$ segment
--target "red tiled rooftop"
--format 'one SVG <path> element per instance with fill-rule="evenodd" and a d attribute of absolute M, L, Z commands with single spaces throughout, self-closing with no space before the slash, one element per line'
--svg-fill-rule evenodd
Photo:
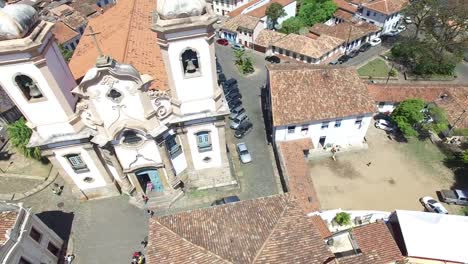
<path fill-rule="evenodd" d="M 8 231 L 9 230 L 13 228 L 16 222 L 17 216 L 18 216 L 18 212 L 14 211 L 8 211 L 4 212 L 0 212 L 0 246 L 5 244 L 7 240 L 6 235 Z"/>
<path fill-rule="evenodd" d="M 64 22 L 59 21 L 54 25 L 53 32 L 59 44 L 62 44 L 74 38 L 80 34 L 76 32 L 63 23 Z"/>
<path fill-rule="evenodd" d="M 297 0 L 271 0 L 269 4 L 265 4 L 246 13 L 244 13 L 254 17 L 262 18 L 266 16 L 265 12 L 268 7 L 269 6 L 273 3 L 278 3 L 282 5 L 283 7 L 288 5 Z M 262 0 L 254 0 L 250 2 L 249 2 L 242 6 L 230 12 L 229 15 L 230 17 L 234 17 L 239 15 L 246 9 L 260 2 Z"/>

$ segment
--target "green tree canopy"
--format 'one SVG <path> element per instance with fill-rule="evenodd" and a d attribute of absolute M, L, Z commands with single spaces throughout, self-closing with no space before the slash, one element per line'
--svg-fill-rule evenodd
<path fill-rule="evenodd" d="M 299 10 L 299 17 L 306 26 L 311 26 L 317 23 L 324 22 L 331 18 L 333 14 L 337 8 L 336 4 L 331 0 L 303 0 L 301 6 Z"/>
<path fill-rule="evenodd" d="M 294 33 L 298 34 L 303 27 L 305 26 L 301 19 L 297 17 L 291 17 L 282 22 L 282 26 L 280 30 L 280 32 L 287 34 Z"/>
<path fill-rule="evenodd" d="M 73 55 L 73 51 L 71 51 L 67 49 L 66 49 L 61 45 L 59 45 L 59 48 L 66 62 L 69 62 Z"/>
<path fill-rule="evenodd" d="M 270 5 L 267 8 L 265 12 L 265 13 L 267 16 L 268 20 L 272 21 L 271 22 L 271 28 L 275 28 L 276 24 L 277 25 L 279 17 L 280 18 L 286 16 L 286 12 L 284 10 L 282 5 L 278 3 L 275 2 Z"/>
<path fill-rule="evenodd" d="M 28 158 L 33 158 L 39 160 L 41 159 L 41 154 L 39 148 L 28 148 L 27 146 L 29 142 L 30 138 L 32 134 L 32 130 L 27 126 L 24 118 L 21 118 L 15 122 L 7 126 L 7 131 L 10 141 L 14 147 L 16 147 L 22 154 Z"/>
<path fill-rule="evenodd" d="M 351 224 L 351 217 L 349 213 L 345 212 L 339 212 L 341 213 L 337 213 L 335 217 L 335 220 L 340 226 L 347 225 Z"/>
<path fill-rule="evenodd" d="M 409 99 L 400 103 L 392 113 L 391 117 L 393 121 L 397 124 L 398 128 L 402 131 L 405 136 L 418 136 L 419 134 L 414 128 L 415 125 L 420 123 L 424 119 L 424 115 L 422 111 L 425 106 L 425 102 L 420 99 Z"/>

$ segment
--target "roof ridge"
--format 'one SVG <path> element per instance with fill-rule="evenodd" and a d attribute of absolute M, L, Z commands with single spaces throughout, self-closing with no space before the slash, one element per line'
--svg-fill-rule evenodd
<path fill-rule="evenodd" d="M 228 263 L 232 264 L 233 262 L 227 260 L 218 255 L 211 251 L 194 243 L 175 232 L 174 231 L 163 224 L 156 219 L 155 220 L 156 224 L 161 226 L 172 234 L 178 237 L 184 241 L 192 245 L 201 250 L 206 252 L 206 254 L 208 254 L 218 258 L 226 263 Z"/>
<path fill-rule="evenodd" d="M 138 0 L 133 0 L 132 9 L 130 13 L 131 15 L 129 20 L 130 20 L 128 24 L 128 28 L 125 41 L 125 45 L 123 53 L 122 63 L 126 62 L 127 54 L 127 50 L 129 41 L 128 41 L 130 34 L 130 30 L 134 20 L 134 14 L 136 3 Z"/>
<path fill-rule="evenodd" d="M 287 200 L 287 205 L 283 210 L 280 216 L 279 216 L 275 225 L 268 236 L 264 241 L 262 245 L 255 256 L 252 262 L 253 263 L 255 263 L 257 259 L 261 254 L 262 253 L 265 246 L 276 230 L 280 222 L 280 221 L 291 206 L 291 197 L 287 197 L 288 201 Z"/>

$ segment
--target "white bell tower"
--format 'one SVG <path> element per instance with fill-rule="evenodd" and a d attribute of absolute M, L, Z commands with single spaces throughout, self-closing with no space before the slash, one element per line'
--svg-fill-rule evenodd
<path fill-rule="evenodd" d="M 51 30 L 54 24 L 38 20 L 38 15 L 33 7 L 21 4 L 10 4 L 0 9 L 0 87 L 6 91 L 10 98 L 17 106 L 28 121 L 29 126 L 36 132 L 39 137 L 45 140 L 53 135 L 58 133 L 63 134 L 73 133 L 78 130 L 73 125 L 74 112 L 77 99 L 71 94 L 71 90 L 76 86 L 75 80 L 62 56 Z"/>
<path fill-rule="evenodd" d="M 222 105 L 222 92 L 217 83 L 216 66 L 214 44 L 214 30 L 213 25 L 217 20 L 216 16 L 203 0 L 158 0 L 156 14 L 153 20 L 153 30 L 157 32 L 158 42 L 161 48 L 162 55 L 168 76 L 171 93 L 175 103 L 174 110 L 175 114 L 185 115 L 203 112 L 216 112 Z"/>

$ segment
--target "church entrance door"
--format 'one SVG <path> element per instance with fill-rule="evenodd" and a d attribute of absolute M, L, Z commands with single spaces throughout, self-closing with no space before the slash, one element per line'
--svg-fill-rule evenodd
<path fill-rule="evenodd" d="M 156 192 L 162 192 L 165 190 L 164 189 L 159 173 L 156 168 L 151 168 L 147 169 L 144 169 L 137 172 L 135 174 L 143 190 L 146 194 L 148 194 L 153 191 Z"/>

